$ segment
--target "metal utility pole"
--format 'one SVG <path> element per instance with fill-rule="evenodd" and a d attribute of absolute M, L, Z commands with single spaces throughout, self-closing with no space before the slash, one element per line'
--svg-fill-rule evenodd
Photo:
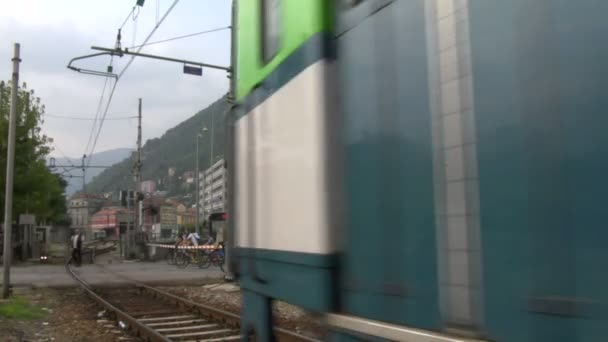
<path fill-rule="evenodd" d="M 200 187 L 199 164 L 199 145 L 200 133 L 197 133 L 195 141 L 196 145 L 196 159 L 195 176 L 195 180 L 196 184 L 195 187 L 196 191 L 195 198 L 195 230 L 198 234 L 199 230 L 199 222 L 200 200 Z"/>
<path fill-rule="evenodd" d="M 215 107 L 214 109 L 211 113 L 211 125 L 210 144 L 210 163 L 209 167 L 210 169 L 213 165 L 214 159 L 214 119 Z"/>
<path fill-rule="evenodd" d="M 135 249 L 135 236 L 137 232 L 142 231 L 142 203 L 139 198 L 138 193 L 141 189 L 141 168 L 142 164 L 141 157 L 142 129 L 142 99 L 138 98 L 138 121 L 137 144 L 137 149 L 136 160 L 134 166 L 134 175 L 135 185 L 133 193 L 133 207 L 134 211 L 132 217 L 133 224 L 128 226 L 134 228 L 130 230 L 129 243 L 129 253 Z M 132 199 L 128 191 L 128 202 Z"/>
<path fill-rule="evenodd" d="M 126 242 L 125 255 L 125 259 L 129 259 L 130 258 L 131 248 L 131 242 L 132 238 L 131 233 L 131 226 L 132 216 L 131 218 L 127 220 L 127 227 Z M 131 190 L 127 189 L 126 193 L 127 209 L 127 213 L 131 212 L 130 211 L 131 205 L 130 206 L 131 198 Z M 128 218 L 128 213 L 127 216 Z"/>
<path fill-rule="evenodd" d="M 83 173 L 83 182 L 82 187 L 83 193 L 85 196 L 86 199 L 86 167 L 85 163 L 86 155 L 85 153 L 82 158 L 81 164 L 81 168 Z"/>
<path fill-rule="evenodd" d="M 196 184 L 195 205 L 196 210 L 195 215 L 195 231 L 200 234 L 202 233 L 199 226 L 200 224 L 200 181 L 199 168 L 200 170 L 199 161 L 199 142 L 203 132 L 206 132 L 207 128 L 205 126 L 200 133 L 199 131 L 196 136 L 196 157 L 195 180 Z M 205 178 L 203 176 L 203 181 Z"/>
<path fill-rule="evenodd" d="M 86 205 L 85 209 L 87 213 L 83 218 L 89 218 L 91 203 L 90 204 L 91 199 L 89 197 L 86 192 L 86 167 L 85 162 L 86 158 L 86 154 L 84 154 L 82 158 L 81 166 L 83 174 L 82 181 L 83 181 L 82 186 L 83 195 L 85 200 Z M 85 237 L 89 237 L 88 231 L 89 232 L 88 222 L 84 222 L 84 220 L 83 219 L 82 226 L 83 224 L 83 229 L 81 229 L 80 234 L 84 233 Z"/>
<path fill-rule="evenodd" d="M 211 113 L 210 146 L 210 151 L 209 164 L 208 169 L 210 170 L 213 164 L 214 157 L 213 156 L 214 150 L 213 152 L 214 146 L 213 148 L 214 130 L 214 117 L 215 107 L 214 109 Z M 211 214 L 213 205 L 211 201 L 212 197 L 212 184 L 209 184 L 209 201 L 210 209 L 207 216 Z M 206 171 L 204 172 L 205 186 L 206 188 L 207 186 L 207 181 L 206 183 L 207 178 Z M 211 181 L 213 180 L 212 173 L 210 175 Z M 203 213 L 205 212 L 205 208 L 203 206 Z M 210 222 L 208 222 L 209 226 L 210 228 Z M 212 234 L 211 230 L 209 233 Z M 206 127 L 205 130 L 206 132 Z"/>
<path fill-rule="evenodd" d="M 11 235 L 12 231 L 13 188 L 16 129 L 17 104 L 18 98 L 19 67 L 20 60 L 20 43 L 14 43 L 14 56 L 12 59 L 13 65 L 10 114 L 9 119 L 9 129 L 7 153 L 7 165 L 6 176 L 5 199 L 4 228 L 3 263 L 3 298 L 8 299 L 10 292 L 10 268 L 12 260 L 12 239 Z"/>
<path fill-rule="evenodd" d="M 141 177 L 142 159 L 141 161 L 142 147 L 142 100 L 143 99 L 139 98 L 138 107 L 138 126 L 137 149 L 137 158 L 135 170 L 136 174 L 136 189 L 141 192 L 142 191 L 141 186 L 142 181 Z M 143 203 L 139 196 L 137 196 L 137 227 L 139 231 L 143 231 L 143 214 L 142 216 Z"/>

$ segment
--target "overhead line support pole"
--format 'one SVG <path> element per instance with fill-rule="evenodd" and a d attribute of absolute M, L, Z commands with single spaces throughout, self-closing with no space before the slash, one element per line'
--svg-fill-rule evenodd
<path fill-rule="evenodd" d="M 85 163 L 86 155 L 83 155 L 81 164 L 81 168 L 83 173 L 83 183 L 82 187 L 83 191 L 86 197 L 86 167 Z"/>
<path fill-rule="evenodd" d="M 199 223 L 200 207 L 200 182 L 199 159 L 199 147 L 200 133 L 197 132 L 195 143 L 196 143 L 196 156 L 195 179 L 195 183 L 196 181 L 195 188 L 196 193 L 195 196 L 195 232 L 202 233 L 199 227 L 200 221 Z"/>
<path fill-rule="evenodd" d="M 133 218 L 131 216 L 127 221 L 127 228 L 125 252 L 125 257 L 124 258 L 128 260 L 130 259 L 131 251 L 132 251 L 131 246 L 131 239 L 132 241 L 131 230 L 132 223 Z M 131 203 L 131 192 L 132 191 L 127 188 L 126 195 L 127 213 L 127 217 L 129 217 L 129 215 L 131 208 L 130 201 Z"/>
<path fill-rule="evenodd" d="M 142 163 L 142 104 L 142 100 L 143 99 L 139 98 L 138 105 L 138 127 L 137 150 L 136 178 L 138 192 L 142 191 L 141 187 L 142 179 L 141 173 Z M 138 212 L 137 227 L 139 231 L 143 231 L 143 217 L 142 212 L 143 206 L 139 196 L 137 196 L 137 210 Z"/>
<path fill-rule="evenodd" d="M 134 231 L 137 233 L 143 232 L 143 217 L 142 213 L 143 209 L 143 203 L 138 194 L 142 191 L 141 187 L 142 181 L 141 173 L 142 161 L 141 155 L 142 151 L 142 100 L 140 97 L 138 100 L 138 123 L 137 146 L 137 151 L 135 167 L 135 182 L 136 182 L 134 195 L 135 197 L 134 205 L 135 227 Z M 144 255 L 145 255 L 147 259 L 147 251 L 144 251 Z M 145 244 L 143 248 L 146 248 Z"/>
<path fill-rule="evenodd" d="M 12 224 L 13 192 L 14 168 L 16 124 L 17 110 L 18 92 L 20 53 L 20 43 L 14 43 L 14 56 L 12 59 L 13 65 L 10 114 L 9 119 L 9 128 L 7 152 L 7 165 L 6 176 L 5 199 L 4 228 L 3 261 L 3 298 L 6 299 L 10 296 L 10 270 L 12 259 Z"/>

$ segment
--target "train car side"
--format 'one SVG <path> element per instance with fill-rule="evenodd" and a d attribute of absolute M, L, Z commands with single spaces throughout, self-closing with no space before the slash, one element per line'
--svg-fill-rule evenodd
<path fill-rule="evenodd" d="M 284 1 L 242 1 L 238 3 L 237 106 L 233 125 L 234 143 L 234 244 L 243 296 L 243 332 L 253 331 L 262 341 L 271 338 L 271 300 L 276 297 L 319 312 L 331 311 L 334 297 L 332 291 L 336 247 L 332 238 L 332 218 L 329 209 L 333 184 L 338 183 L 332 178 L 332 170 L 330 143 L 331 99 L 325 95 L 333 90 L 329 83 L 332 77 L 331 21 L 328 17 L 329 2 L 318 0 L 305 1 L 288 0 Z"/>
<path fill-rule="evenodd" d="M 608 45 L 601 43 L 608 34 L 608 4 L 597 0 L 566 1 L 544 0 L 368 0 L 354 1 L 245 0 L 238 2 L 237 106 L 234 125 L 234 220 L 236 253 L 243 290 L 244 333 L 252 329 L 261 340 L 272 338 L 270 301 L 278 298 L 327 315 L 332 340 L 464 341 L 468 338 L 508 342 L 603 341 L 608 320 L 608 231 L 603 228 L 608 219 L 603 199 L 608 191 L 608 142 L 604 83 L 608 76 Z"/>

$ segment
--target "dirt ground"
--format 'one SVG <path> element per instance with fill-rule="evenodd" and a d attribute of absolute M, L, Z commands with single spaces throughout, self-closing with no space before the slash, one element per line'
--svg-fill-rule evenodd
<path fill-rule="evenodd" d="M 279 301 L 275 301 L 273 305 L 273 310 L 275 319 L 278 326 L 310 337 L 321 338 L 323 329 L 319 318 L 308 312 L 298 307 Z M 241 300 L 239 291 L 228 292 L 207 287 L 195 286 L 197 287 L 164 287 L 163 290 L 189 299 L 195 302 L 201 303 L 231 312 L 236 314 L 240 314 Z"/>
<path fill-rule="evenodd" d="M 97 323 L 99 310 L 81 289 L 15 289 L 15 294 L 28 300 L 31 304 L 42 308 L 46 313 L 43 317 L 30 320 L 21 320 L 0 318 L 0 342 L 7 342 L 45 342 L 49 341 L 66 342 L 95 342 L 118 341 L 123 334 L 115 334 L 101 324 Z"/>
<path fill-rule="evenodd" d="M 28 320 L 24 320 L 0 318 L 0 342 L 46 342 L 50 341 L 65 342 L 82 342 L 129 341 L 128 335 L 119 332 L 117 327 L 104 327 L 104 325 L 114 325 L 114 323 L 101 323 L 97 321 L 106 317 L 99 317 L 100 310 L 86 294 L 80 289 L 75 288 L 55 289 L 33 289 L 17 288 L 15 294 L 46 312 L 43 317 Z M 189 299 L 238 314 L 241 306 L 240 294 L 239 290 L 230 292 L 199 286 L 187 287 L 165 287 L 161 289 Z M 275 302 L 273 307 L 276 321 L 280 327 L 312 337 L 322 338 L 322 327 L 318 318 L 299 308 L 282 302 Z"/>

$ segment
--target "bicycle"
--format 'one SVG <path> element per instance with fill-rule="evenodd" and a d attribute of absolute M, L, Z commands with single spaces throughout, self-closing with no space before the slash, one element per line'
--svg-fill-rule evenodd
<path fill-rule="evenodd" d="M 168 253 L 166 255 L 166 261 L 168 265 L 176 265 L 176 256 L 175 249 L 169 249 Z"/>
<path fill-rule="evenodd" d="M 207 258 L 203 259 L 203 263 L 199 264 L 199 268 L 203 268 L 205 269 L 209 267 L 211 265 L 218 267 L 224 272 L 224 268 L 223 268 L 225 260 L 224 258 L 224 254 L 222 249 L 216 249 L 209 253 Z"/>
<path fill-rule="evenodd" d="M 208 255 L 206 251 L 197 250 L 193 250 L 177 249 L 175 256 L 175 263 L 177 267 L 181 268 L 185 268 L 191 263 L 197 264 L 200 267 L 208 262 Z"/>

